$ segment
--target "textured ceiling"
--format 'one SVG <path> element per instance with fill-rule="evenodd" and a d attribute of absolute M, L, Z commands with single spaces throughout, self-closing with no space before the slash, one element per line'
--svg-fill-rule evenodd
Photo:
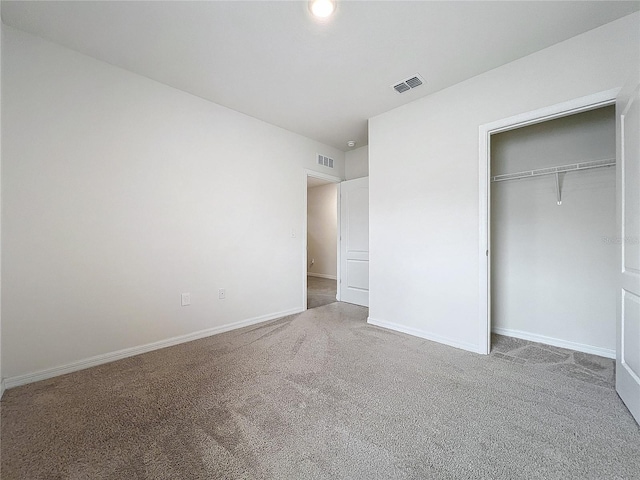
<path fill-rule="evenodd" d="M 306 1 L 124 2 L 20 2 L 2 2 L 3 23 L 32 33 L 104 61 L 347 151 L 347 140 L 356 140 L 359 147 L 368 144 L 366 119 L 639 10 L 640 2 L 611 1 L 523 2 L 341 1 L 334 16 L 324 23 L 311 18 Z M 428 83 L 399 96 L 390 86 L 419 72 Z"/>

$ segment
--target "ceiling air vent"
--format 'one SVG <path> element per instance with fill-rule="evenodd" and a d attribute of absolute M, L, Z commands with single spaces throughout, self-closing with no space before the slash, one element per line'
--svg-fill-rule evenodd
<path fill-rule="evenodd" d="M 406 80 L 406 82 L 405 82 L 409 87 L 414 88 L 423 84 L 423 83 L 419 77 L 415 76 L 411 78 Z"/>
<path fill-rule="evenodd" d="M 402 93 L 406 91 L 410 90 L 410 88 L 405 82 L 398 84 L 393 87 L 398 93 Z"/>
<path fill-rule="evenodd" d="M 417 87 L 426 82 L 419 74 L 417 74 L 407 79 L 392 86 L 393 89 L 398 93 L 403 93 L 409 90 Z"/>
<path fill-rule="evenodd" d="M 331 158 L 320 154 L 318 154 L 317 157 L 317 161 L 318 165 L 320 165 L 331 168 L 334 168 L 334 159 Z"/>

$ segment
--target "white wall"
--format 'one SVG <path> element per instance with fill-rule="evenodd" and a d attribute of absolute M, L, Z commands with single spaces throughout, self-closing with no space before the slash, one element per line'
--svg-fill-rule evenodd
<path fill-rule="evenodd" d="M 365 177 L 369 175 L 369 146 L 364 146 L 353 150 L 347 151 L 345 154 L 345 179 L 348 180 Z"/>
<path fill-rule="evenodd" d="M 636 13 L 376 117 L 369 121 L 370 216 L 370 317 L 374 321 L 476 352 L 479 348 L 479 159 L 478 150 L 479 126 L 494 121 L 623 85 L 633 65 L 640 57 L 640 14 Z"/>
<path fill-rule="evenodd" d="M 337 184 L 328 184 L 308 189 L 307 198 L 308 224 L 307 223 L 308 249 L 307 253 L 308 261 L 308 273 L 328 278 L 336 278 L 337 272 Z M 310 265 L 313 258 L 314 264 Z"/>
<path fill-rule="evenodd" d="M 564 173 L 561 187 L 562 206 L 556 204 L 555 176 L 492 183 L 491 240 L 492 264 L 492 325 L 498 332 L 571 346 L 576 349 L 615 355 L 616 329 L 616 291 L 614 287 L 618 273 L 616 243 L 605 241 L 616 237 L 615 167 Z M 494 175 L 595 160 L 615 159 L 615 107 L 607 107 L 495 135 L 491 139 L 492 162 L 491 171 Z"/>
<path fill-rule="evenodd" d="M 316 152 L 324 152 L 336 159 L 335 176 L 344 176 L 344 153 L 335 149 L 5 26 L 3 84 L 3 142 L 2 348 L 4 376 L 8 378 L 131 347 L 251 319 L 267 318 L 303 309 L 302 294 L 305 239 L 301 234 L 306 215 L 301 180 L 304 169 L 325 170 L 315 164 Z M 190 292 L 192 305 L 180 307 L 180 292 Z M 218 300 L 218 288 L 226 288 L 226 300 Z"/>

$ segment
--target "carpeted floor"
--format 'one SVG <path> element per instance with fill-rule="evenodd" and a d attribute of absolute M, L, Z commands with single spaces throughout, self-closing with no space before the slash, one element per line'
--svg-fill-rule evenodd
<path fill-rule="evenodd" d="M 522 364 L 528 364 L 542 371 L 553 372 L 590 383 L 615 389 L 615 361 L 606 358 L 528 341 L 492 334 L 492 353 L 494 357 Z"/>
<path fill-rule="evenodd" d="M 336 302 L 337 286 L 337 280 L 328 279 L 310 276 L 307 276 L 307 308 L 314 308 Z"/>
<path fill-rule="evenodd" d="M 157 351 L 7 391 L 1 403 L 1 457 L 2 479 L 511 479 L 640 479 L 640 430 L 613 390 L 611 361 L 497 336 L 493 355 L 481 356 L 365 324 L 368 309 L 341 303 L 333 303 L 294 316 Z"/>

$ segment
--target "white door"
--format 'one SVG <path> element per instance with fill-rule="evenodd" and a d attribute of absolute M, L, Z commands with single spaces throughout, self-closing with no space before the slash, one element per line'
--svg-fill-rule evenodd
<path fill-rule="evenodd" d="M 369 301 L 369 204 L 368 177 L 342 182 L 340 188 L 340 261 L 341 265 L 340 272 L 340 300 L 344 302 L 367 306 Z"/>
<path fill-rule="evenodd" d="M 616 390 L 636 420 L 640 423 L 640 70 L 636 79 L 620 93 L 616 103 L 617 131 L 617 181 L 618 233 L 620 237 L 621 253 L 620 280 L 618 286 L 616 377 Z"/>

